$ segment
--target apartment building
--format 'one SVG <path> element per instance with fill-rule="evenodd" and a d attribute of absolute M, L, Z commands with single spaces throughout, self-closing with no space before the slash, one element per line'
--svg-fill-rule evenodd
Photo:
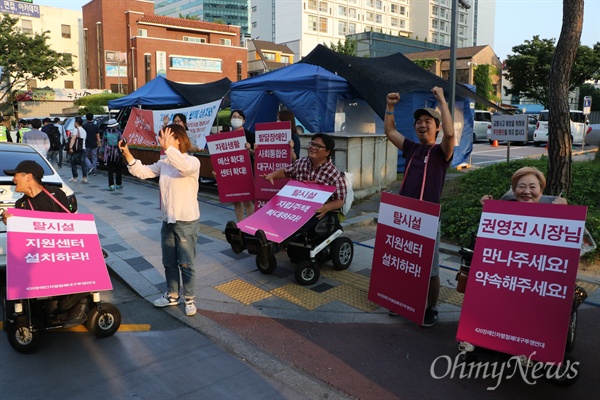
<path fill-rule="evenodd" d="M 443 46 L 451 46 L 452 0 L 425 0 L 421 1 L 401 0 L 300 0 L 283 2 L 274 0 L 252 0 L 250 14 L 252 37 L 280 44 L 285 44 L 293 50 L 297 57 L 305 56 L 317 45 L 335 43 L 345 40 L 346 35 L 367 32 L 376 32 L 424 41 Z M 495 0 L 480 1 L 476 0 L 469 9 L 459 8 L 457 20 L 457 47 L 472 46 L 474 41 L 483 44 L 493 45 L 493 30 L 495 15 Z M 492 26 L 485 31 L 482 26 Z"/>
<path fill-rule="evenodd" d="M 217 22 L 227 25 L 240 26 L 242 37 L 249 37 L 249 6 L 248 8 L 249 0 L 212 0 L 208 1 L 204 0 L 155 0 L 155 13 L 159 15 L 175 17 L 197 16 L 200 20 L 208 22 Z"/>

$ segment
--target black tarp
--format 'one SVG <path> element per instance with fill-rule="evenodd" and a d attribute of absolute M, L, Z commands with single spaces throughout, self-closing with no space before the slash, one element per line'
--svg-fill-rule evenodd
<path fill-rule="evenodd" d="M 351 56 L 335 52 L 322 45 L 317 45 L 301 62 L 320 66 L 344 78 L 352 87 L 369 105 L 378 116 L 383 120 L 386 106 L 386 93 L 397 92 L 401 95 L 405 93 L 418 92 L 428 92 L 435 86 L 442 87 L 447 97 L 451 89 L 449 82 L 420 67 L 400 53 L 396 53 L 386 57 L 368 58 Z M 474 92 L 462 84 L 456 84 L 456 97 L 473 100 L 491 107 L 497 108 L 497 106 Z"/>

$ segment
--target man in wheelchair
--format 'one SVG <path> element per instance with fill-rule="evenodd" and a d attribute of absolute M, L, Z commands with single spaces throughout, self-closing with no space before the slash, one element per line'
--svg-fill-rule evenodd
<path fill-rule="evenodd" d="M 272 183 L 277 179 L 289 178 L 299 181 L 335 186 L 335 190 L 327 202 L 315 210 L 315 215 L 294 234 L 280 244 L 270 243 L 262 230 L 256 231 L 255 235 L 243 236 L 231 221 L 226 228 L 226 237 L 235 252 L 240 252 L 247 248 L 250 254 L 257 254 L 257 268 L 264 273 L 272 273 L 277 266 L 274 254 L 281 248 L 286 248 L 291 261 L 300 265 L 296 270 L 296 279 L 303 285 L 313 284 L 320 278 L 316 259 L 331 259 L 337 269 L 346 269 L 350 264 L 353 252 L 351 239 L 338 237 L 343 233 L 338 217 L 347 195 L 347 187 L 341 172 L 333 164 L 330 156 L 335 147 L 335 141 L 331 136 L 323 133 L 317 133 L 312 136 L 308 151 L 308 156 L 299 159 L 289 166 L 261 176 Z M 234 242 L 238 235 L 242 244 Z"/>

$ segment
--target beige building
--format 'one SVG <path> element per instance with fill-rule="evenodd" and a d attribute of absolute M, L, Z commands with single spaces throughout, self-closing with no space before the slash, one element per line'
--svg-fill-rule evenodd
<path fill-rule="evenodd" d="M 278 69 L 293 64 L 294 62 L 294 53 L 285 45 L 281 45 L 270 42 L 253 39 L 246 41 L 246 46 L 248 49 L 248 77 L 254 76 Z"/>
<path fill-rule="evenodd" d="M 456 52 L 456 83 L 474 85 L 474 72 L 477 67 L 485 65 L 490 65 L 490 77 L 496 99 L 500 100 L 502 95 L 502 64 L 491 47 L 486 45 L 473 47 L 458 48 Z M 450 68 L 450 49 L 406 54 L 404 55 L 411 60 L 423 60 L 427 59 L 432 60 L 432 65 L 428 70 L 436 75 L 448 80 Z"/>

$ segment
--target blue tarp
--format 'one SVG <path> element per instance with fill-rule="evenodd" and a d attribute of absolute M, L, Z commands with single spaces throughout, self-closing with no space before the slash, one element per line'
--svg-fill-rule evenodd
<path fill-rule="evenodd" d="M 245 127 L 252 128 L 256 122 L 272 122 L 276 120 L 280 103 L 292 111 L 301 124 L 311 132 L 334 132 L 334 127 L 336 107 L 338 100 L 355 97 L 355 93 L 345 79 L 321 67 L 309 64 L 295 64 L 237 82 L 231 83 L 231 109 L 242 109 L 247 118 Z"/>
<path fill-rule="evenodd" d="M 108 102 L 109 109 L 118 109 L 127 107 L 140 105 L 145 106 L 180 106 L 178 107 L 192 106 L 184 98 L 171 87 L 166 79 L 162 76 L 158 76 L 135 91 L 126 96 Z"/>

